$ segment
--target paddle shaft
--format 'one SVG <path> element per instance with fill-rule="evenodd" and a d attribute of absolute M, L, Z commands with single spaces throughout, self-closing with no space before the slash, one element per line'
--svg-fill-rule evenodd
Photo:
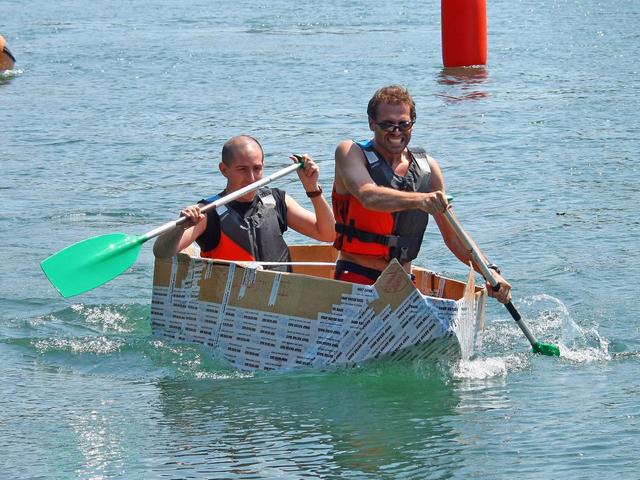
<path fill-rule="evenodd" d="M 50 256 L 41 262 L 41 268 L 49 280 L 63 297 L 68 297 L 80 294 L 104 284 L 127 270 L 136 260 L 142 244 L 148 240 L 175 228 L 188 220 L 185 216 L 167 223 L 143 235 L 135 236 L 117 233 L 96 236 L 74 244 Z M 205 212 L 213 208 L 223 205 L 299 168 L 303 163 L 294 163 L 288 167 L 221 198 L 203 207 L 201 211 Z"/>
<path fill-rule="evenodd" d="M 476 264 L 480 269 L 483 276 L 490 284 L 495 291 L 499 290 L 499 284 L 492 272 L 486 265 L 486 258 L 482 253 L 471 237 L 465 232 L 452 210 L 449 208 L 443 213 L 453 228 L 460 239 L 470 251 Z M 528 327 L 510 300 L 505 306 L 534 349 L 537 349 L 540 344 L 533 335 Z"/>
<path fill-rule="evenodd" d="M 205 213 L 210 210 L 226 204 L 277 179 L 282 177 L 302 167 L 304 163 L 295 163 L 275 173 L 233 192 L 200 208 L 201 213 Z M 177 227 L 188 221 L 187 217 L 180 217 L 179 219 L 165 223 L 165 224 L 150 231 L 143 235 L 143 241 L 147 241 Z"/>

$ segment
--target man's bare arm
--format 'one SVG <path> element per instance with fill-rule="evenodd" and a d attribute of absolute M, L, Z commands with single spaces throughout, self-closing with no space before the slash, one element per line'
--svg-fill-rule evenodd
<path fill-rule="evenodd" d="M 339 193 L 349 192 L 367 209 L 386 212 L 393 212 L 414 209 L 419 209 L 432 214 L 444 211 L 447 203 L 443 190 L 439 190 L 428 193 L 398 191 L 394 189 L 376 185 L 369 175 L 365 165 L 366 160 L 360 148 L 353 141 L 347 140 L 340 143 L 336 149 L 335 155 L 336 173 L 336 186 Z"/>
<path fill-rule="evenodd" d="M 335 235 L 335 219 L 332 210 L 322 194 L 311 199 L 315 212 L 313 213 L 303 207 L 294 199 L 290 196 L 286 195 L 285 199 L 287 207 L 287 225 L 302 234 L 320 241 L 329 242 L 333 242 Z"/>

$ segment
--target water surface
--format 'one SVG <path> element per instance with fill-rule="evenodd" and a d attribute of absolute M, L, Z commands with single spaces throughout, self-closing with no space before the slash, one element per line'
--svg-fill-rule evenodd
<path fill-rule="evenodd" d="M 0 240 L 3 264 L 0 285 L 0 442 L 1 478 L 525 478 L 558 477 L 588 479 L 637 477 L 640 332 L 637 307 L 640 236 L 638 170 L 638 66 L 640 5 L 633 1 L 489 1 L 489 65 L 483 71 L 442 71 L 438 2 L 200 2 L 44 2 L 4 1 L 1 30 L 18 61 L 15 71 L 0 75 Z M 483 348 L 476 360 L 451 368 L 423 364 L 375 365 L 344 371 L 247 376 L 225 368 L 196 347 L 159 341 L 151 336 L 148 319 L 153 258 L 148 244 L 132 270 L 104 286 L 72 300 L 60 299 L 38 269 L 40 260 L 73 242 L 106 232 L 141 234 L 175 217 L 181 206 L 220 190 L 224 182 L 216 170 L 222 143 L 233 134 L 248 133 L 262 140 L 269 172 L 287 166 L 290 152 L 309 152 L 319 162 L 326 192 L 333 179 L 333 151 L 341 138 L 367 139 L 366 104 L 375 89 L 391 82 L 409 86 L 419 109 L 412 141 L 439 159 L 460 220 L 514 286 L 514 301 L 539 339 L 562 345 L 561 359 L 532 356 L 523 337 L 502 306 L 490 304 Z M 432 225 L 417 263 L 461 279 L 465 269 L 448 253 Z M 308 206 L 298 181 L 289 177 L 278 184 Z M 289 243 L 306 241 L 289 231 Z"/>

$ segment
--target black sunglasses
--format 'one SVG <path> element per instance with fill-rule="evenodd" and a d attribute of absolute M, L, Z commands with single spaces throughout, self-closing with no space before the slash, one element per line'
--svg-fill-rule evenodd
<path fill-rule="evenodd" d="M 397 128 L 400 132 L 404 132 L 412 128 L 415 122 L 415 120 L 411 121 L 407 121 L 396 123 L 398 124 L 388 121 L 379 122 L 374 123 L 381 129 L 389 132 L 394 132 Z"/>

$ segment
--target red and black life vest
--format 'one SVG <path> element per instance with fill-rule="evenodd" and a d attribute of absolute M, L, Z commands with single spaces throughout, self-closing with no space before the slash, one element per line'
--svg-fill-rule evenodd
<path fill-rule="evenodd" d="M 206 243 L 201 238 L 207 234 L 206 230 L 196 241 L 201 245 L 201 257 L 229 260 L 252 261 L 290 262 L 290 254 L 283 237 L 283 231 L 286 230 L 286 205 L 277 205 L 277 201 L 271 189 L 265 187 L 259 190 L 249 208 L 243 215 L 235 209 L 225 205 L 218 207 L 213 211 L 208 212 L 207 230 L 213 214 L 217 216 L 219 227 L 219 241 L 214 247 L 205 247 Z M 289 266 L 275 266 L 266 268 L 283 271 L 290 271 Z M 200 203 L 210 203 L 221 196 L 214 196 L 200 201 Z M 284 212 L 285 217 L 281 223 L 278 216 L 278 211 Z M 278 197 L 279 201 L 284 202 L 284 193 Z M 284 222 L 284 230 L 280 226 Z"/>
<path fill-rule="evenodd" d="M 395 258 L 402 263 L 415 259 L 419 252 L 428 222 L 429 215 L 421 210 L 415 209 L 391 213 L 366 209 L 355 197 L 349 194 L 336 194 L 335 183 L 332 195 L 333 210 L 336 220 L 336 228 L 337 235 L 333 246 L 339 250 L 350 253 L 384 257 L 388 260 Z M 409 150 L 412 160 L 406 174 L 402 176 L 395 174 L 387 162 L 374 150 L 373 141 L 356 143 L 364 153 L 366 160 L 366 167 L 373 181 L 378 185 L 402 191 L 428 193 L 430 189 L 430 178 L 431 172 L 428 162 L 428 157 L 424 149 L 418 148 Z"/>

